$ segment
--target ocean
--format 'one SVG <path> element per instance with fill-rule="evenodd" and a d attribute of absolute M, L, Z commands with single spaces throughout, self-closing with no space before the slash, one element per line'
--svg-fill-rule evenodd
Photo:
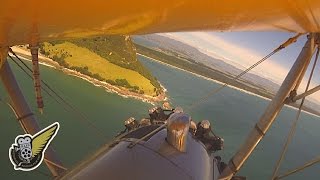
<path fill-rule="evenodd" d="M 130 98 L 125 98 L 113 93 L 106 92 L 103 88 L 97 87 L 81 79 L 67 75 L 49 67 L 41 66 L 41 78 L 80 111 L 86 115 L 90 122 L 81 119 L 78 115 L 64 110 L 62 106 L 54 101 L 43 92 L 45 107 L 42 115 L 37 111 L 32 82 L 23 72 L 14 65 L 10 63 L 30 105 L 38 117 L 41 127 L 45 127 L 56 121 L 60 121 L 60 129 L 52 144 L 66 168 L 71 168 L 84 159 L 94 153 L 97 148 L 110 141 L 118 132 L 124 128 L 123 124 L 124 120 L 132 116 L 138 119 L 147 116 L 148 110 L 153 105 Z M 225 142 L 224 150 L 218 153 L 224 161 L 228 161 L 244 141 L 250 131 L 254 126 L 268 104 L 268 100 L 228 87 L 218 93 L 208 98 L 187 113 L 196 121 L 207 119 L 211 121 L 215 133 L 224 138 Z M 204 79 L 195 75 L 151 60 L 145 57 L 138 56 L 139 60 L 152 72 L 168 91 L 169 101 L 175 106 L 180 106 L 186 109 L 193 103 L 198 101 L 209 92 L 221 85 L 217 83 Z M 259 144 L 239 173 L 249 179 L 270 179 L 276 161 L 296 113 L 294 109 L 285 107 L 276 120 L 265 137 Z M 280 169 L 280 173 L 303 164 L 319 155 L 320 145 L 320 133 L 318 129 L 320 125 L 320 118 L 306 113 L 302 113 L 294 139 L 290 145 L 286 156 Z M 37 170 L 30 172 L 15 171 L 8 157 L 8 149 L 14 141 L 15 137 L 23 132 L 9 107 L 3 103 L 0 103 L 0 143 L 0 179 L 51 179 L 50 174 L 43 163 Z M 320 165 L 317 164 L 296 175 L 286 178 L 296 180 L 304 178 L 309 179 L 316 179 L 320 177 Z M 8 98 L 1 85 L 0 90 L 2 100 L 7 102 Z"/>

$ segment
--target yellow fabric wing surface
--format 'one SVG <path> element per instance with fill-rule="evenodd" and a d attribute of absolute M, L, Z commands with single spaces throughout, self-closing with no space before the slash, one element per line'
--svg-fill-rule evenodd
<path fill-rule="evenodd" d="M 234 0 L 230 1 L 212 0 L 136 0 L 132 1 L 124 0 L 84 0 L 80 2 L 77 0 L 30 0 L 26 1 L 16 0 L 2 0 L 0 8 L 0 46 L 4 46 L 51 40 L 93 36 L 105 34 L 143 34 L 161 32 L 210 30 L 215 31 L 279 31 L 298 32 L 302 33 L 309 32 L 320 32 L 320 0 Z"/>
<path fill-rule="evenodd" d="M 46 146 L 53 137 L 59 125 L 55 124 L 46 130 L 37 135 L 32 141 L 32 155 L 33 157 L 39 154 Z"/>

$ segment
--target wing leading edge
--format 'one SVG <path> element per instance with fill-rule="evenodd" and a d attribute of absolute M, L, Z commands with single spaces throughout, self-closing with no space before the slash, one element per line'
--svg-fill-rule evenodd
<path fill-rule="evenodd" d="M 133 1 L 123 0 L 85 0 L 81 1 L 75 0 L 50 0 L 46 1 L 36 0 L 23 1 L 15 0 L 2 0 L 0 7 L 0 46 L 5 46 L 52 40 L 94 36 L 105 34 L 145 34 L 159 32 L 208 30 L 215 31 L 279 31 L 298 32 L 302 33 L 307 32 L 320 32 L 320 13 L 318 13 L 320 8 L 320 1 L 316 0 L 270 0 L 266 1 L 246 0 L 241 0 L 227 1 L 223 3 L 219 0 L 201 0 L 197 1 L 191 0 L 137 0 Z"/>

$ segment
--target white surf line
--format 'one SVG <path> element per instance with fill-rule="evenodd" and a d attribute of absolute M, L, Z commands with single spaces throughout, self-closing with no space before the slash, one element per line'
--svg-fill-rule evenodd
<path fill-rule="evenodd" d="M 103 81 L 100 81 L 98 80 L 83 74 L 74 70 L 69 69 L 64 67 L 62 67 L 66 72 L 62 72 L 67 75 L 76 77 L 86 81 L 93 85 L 97 87 L 104 88 L 107 92 L 112 93 L 114 93 L 124 98 L 132 98 L 136 100 L 139 100 L 146 103 L 153 105 L 155 105 L 155 101 L 154 103 L 151 99 L 150 101 L 149 98 L 152 99 L 152 96 L 146 97 L 142 97 L 130 94 L 122 94 L 119 89 L 118 87 L 114 86 Z M 39 61 L 39 64 L 52 68 L 57 69 L 55 66 L 42 62 Z M 24 57 L 17 54 L 18 57 L 22 59 L 27 61 L 32 62 L 32 60 Z M 165 101 L 166 99 L 168 97 L 165 97 Z M 99 84 L 96 83 L 101 83 Z"/>
<path fill-rule="evenodd" d="M 44 62 L 40 62 L 39 60 L 39 64 L 52 68 L 57 68 L 55 66 L 48 64 Z M 19 55 L 17 55 L 18 57 L 22 59 L 27 61 L 32 62 L 32 60 Z"/>
<path fill-rule="evenodd" d="M 204 79 L 210 81 L 217 83 L 221 85 L 224 85 L 225 83 L 209 78 L 192 72 L 186 70 L 172 65 L 153 58 L 139 53 L 136 54 L 150 59 L 159 63 L 170 67 L 176 69 L 178 69 L 185 72 L 192 74 L 196 76 Z M 230 85 L 227 86 L 229 87 L 236 90 L 243 92 L 247 94 L 255 96 L 268 101 L 271 101 L 271 99 L 257 94 L 251 92 L 234 86 Z M 312 116 L 319 117 L 320 119 L 320 116 L 304 110 L 301 111 Z M 286 107 L 296 110 L 298 110 L 298 108 L 285 104 Z"/>
<path fill-rule="evenodd" d="M 222 85 L 226 84 L 220 81 L 209 78 L 202 75 L 197 74 L 193 72 L 188 71 L 184 69 L 177 67 L 167 63 L 165 63 L 161 61 L 145 55 L 138 53 L 137 54 L 144 57 L 145 57 L 162 64 L 173 68 L 178 69 L 185 72 L 192 74 L 203 79 L 207 79 L 206 80 L 214 82 L 221 85 Z M 266 100 L 270 100 L 270 99 L 265 97 L 251 92 L 234 86 L 230 85 L 227 86 L 229 87 L 236 90 L 243 92 L 247 94 L 253 95 L 261 98 Z"/>

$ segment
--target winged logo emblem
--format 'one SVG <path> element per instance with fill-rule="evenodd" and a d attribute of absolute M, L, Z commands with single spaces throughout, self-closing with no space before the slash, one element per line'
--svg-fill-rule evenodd
<path fill-rule="evenodd" d="M 29 134 L 20 135 L 15 138 L 15 142 L 9 149 L 9 158 L 14 167 L 15 170 L 30 171 L 36 169 L 42 162 L 44 158 L 44 153 L 47 148 L 53 139 L 56 135 L 59 129 L 59 124 L 60 123 L 56 122 L 40 131 L 34 135 L 33 136 Z"/>

